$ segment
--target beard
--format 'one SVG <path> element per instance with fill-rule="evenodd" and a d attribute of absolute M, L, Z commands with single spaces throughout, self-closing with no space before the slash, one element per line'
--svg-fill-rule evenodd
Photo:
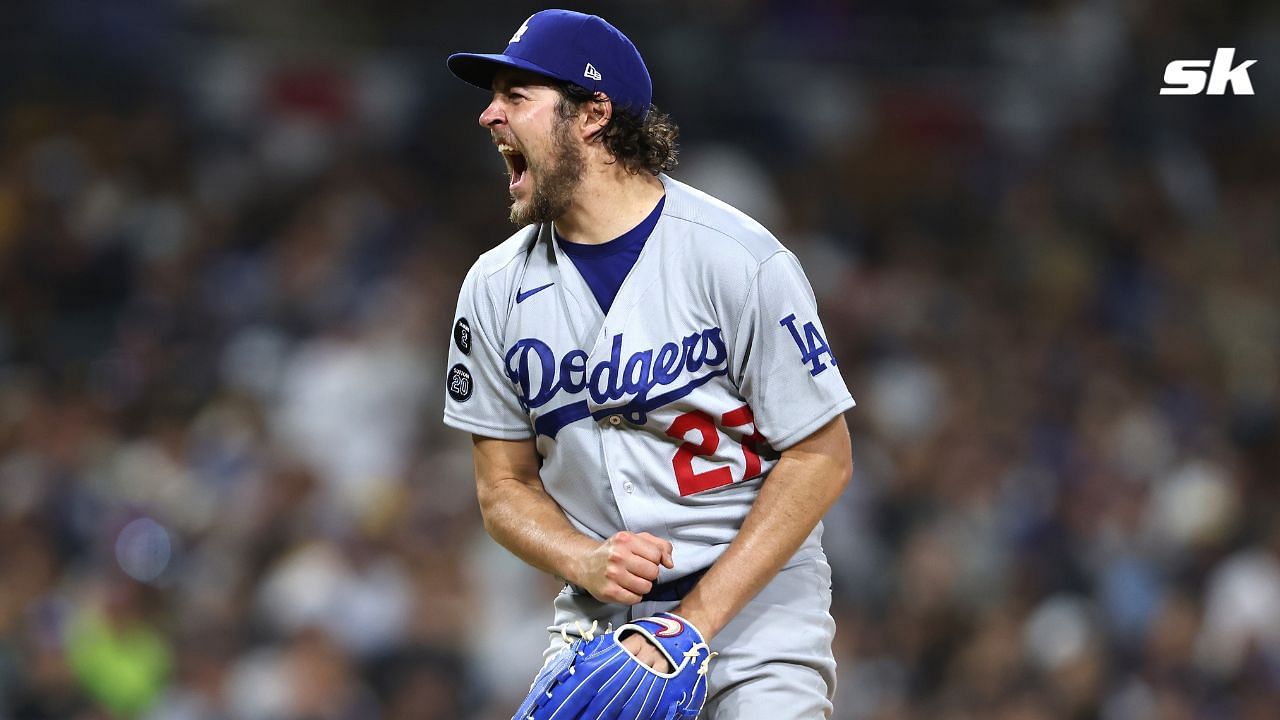
<path fill-rule="evenodd" d="M 545 223 L 555 221 L 567 211 L 583 178 L 585 163 L 581 149 L 573 141 L 571 131 L 574 124 L 568 120 L 560 120 L 553 131 L 552 155 L 545 163 L 541 162 L 535 165 L 526 155 L 527 173 L 532 173 L 536 168 L 534 189 L 529 200 L 523 202 L 514 198 L 508 219 L 519 228 L 534 223 Z"/>

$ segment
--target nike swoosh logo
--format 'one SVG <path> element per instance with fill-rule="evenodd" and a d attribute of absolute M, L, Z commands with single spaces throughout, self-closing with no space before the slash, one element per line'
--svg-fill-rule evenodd
<path fill-rule="evenodd" d="M 534 288 L 527 291 L 519 292 L 516 297 L 516 302 L 519 304 L 533 295 L 555 284 L 554 282 Z"/>

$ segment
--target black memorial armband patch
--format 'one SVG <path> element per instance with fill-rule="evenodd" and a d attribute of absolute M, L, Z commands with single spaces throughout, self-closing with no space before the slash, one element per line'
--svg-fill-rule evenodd
<path fill-rule="evenodd" d="M 459 363 L 454 365 L 449 371 L 447 379 L 447 389 L 451 398 L 458 402 L 464 402 L 471 397 L 473 390 L 472 374 L 465 365 Z"/>
<path fill-rule="evenodd" d="M 456 322 L 453 331 L 453 337 L 456 347 L 465 355 L 469 355 L 471 351 L 471 332 L 467 318 L 459 318 Z"/>

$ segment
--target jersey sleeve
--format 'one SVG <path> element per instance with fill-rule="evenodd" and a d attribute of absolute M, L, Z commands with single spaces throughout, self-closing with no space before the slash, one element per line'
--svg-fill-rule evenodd
<path fill-rule="evenodd" d="M 483 436 L 509 440 L 533 438 L 534 434 L 527 414 L 520 405 L 514 388 L 506 377 L 502 349 L 494 332 L 499 326 L 499 316 L 477 269 L 473 268 L 463 283 L 455 315 L 445 379 L 446 385 L 444 421 L 449 426 Z"/>
<path fill-rule="evenodd" d="M 814 293 L 796 258 L 790 252 L 782 251 L 772 255 L 761 264 L 748 290 L 733 342 L 732 371 L 740 391 L 751 407 L 757 428 L 775 449 L 783 450 L 797 443 L 855 404 L 845 384 L 819 318 Z"/>

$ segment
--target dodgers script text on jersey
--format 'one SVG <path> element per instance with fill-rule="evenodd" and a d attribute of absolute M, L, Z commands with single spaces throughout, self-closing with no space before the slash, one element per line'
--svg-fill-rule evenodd
<path fill-rule="evenodd" d="M 506 371 L 520 392 L 520 401 L 525 409 L 538 408 L 553 400 L 561 391 L 572 396 L 586 389 L 592 402 L 604 408 L 592 413 L 586 400 L 568 403 L 540 416 L 535 426 L 537 433 L 554 438 L 561 427 L 581 419 L 619 413 L 633 424 L 644 425 L 649 409 L 663 406 L 687 395 L 700 385 L 726 373 L 727 353 L 720 328 L 708 328 L 684 337 L 678 342 L 667 342 L 658 349 L 645 349 L 636 352 L 623 361 L 621 350 L 624 338 L 621 333 L 612 337 L 610 357 L 588 368 L 588 352 L 580 349 L 570 350 L 560 361 L 547 344 L 535 338 L 519 339 L 507 354 Z M 651 398 L 650 393 L 656 387 L 666 390 Z M 611 406 L 605 404 L 625 399 L 624 405 Z M 530 356 L 536 357 L 537 365 L 531 363 Z"/>
<path fill-rule="evenodd" d="M 540 474 L 546 489 L 580 531 L 601 539 L 623 529 L 670 538 L 680 562 L 662 580 L 710 565 L 734 537 L 780 451 L 801 440 L 853 405 L 819 320 L 814 295 L 795 257 L 762 226 L 728 205 L 663 175 L 666 199 L 661 217 L 606 315 L 547 226 L 528 226 L 479 258 L 464 282 L 454 323 L 466 328 L 468 343 L 451 345 L 450 382 L 466 379 L 466 398 L 451 391 L 446 402 L 446 423 L 475 434 L 503 439 L 534 439 L 544 463 Z M 797 556 L 820 555 L 820 524 Z"/>

